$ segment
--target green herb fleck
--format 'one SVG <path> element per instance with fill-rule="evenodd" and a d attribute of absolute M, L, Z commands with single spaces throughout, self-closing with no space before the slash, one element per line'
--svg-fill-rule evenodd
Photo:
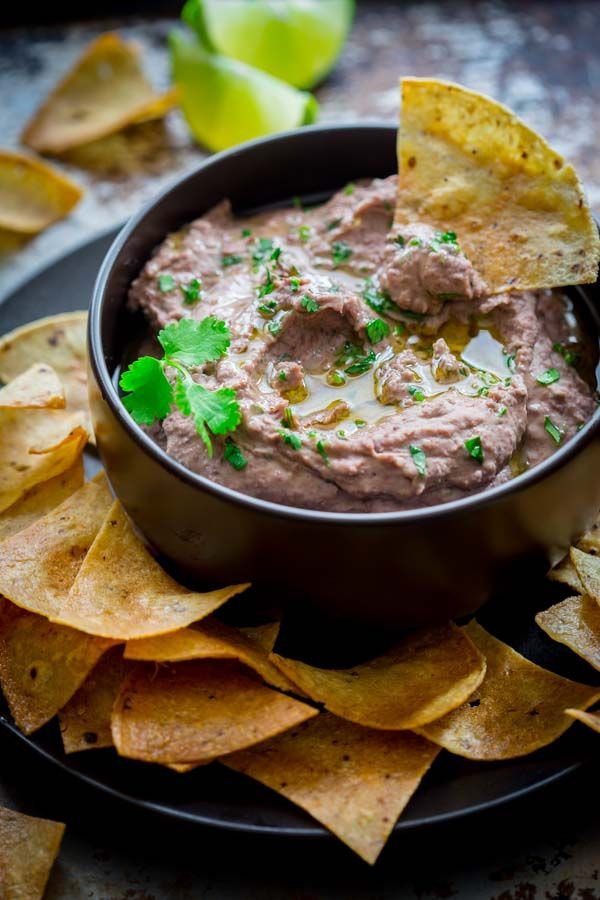
<path fill-rule="evenodd" d="M 537 376 L 536 377 L 536 381 L 541 385 L 547 386 L 552 384 L 560 380 L 560 372 L 555 368 L 549 368 L 549 369 Z"/>
<path fill-rule="evenodd" d="M 515 372 L 516 366 L 515 354 L 507 354 L 505 358 L 506 364 L 508 368 L 511 372 Z"/>
<path fill-rule="evenodd" d="M 356 358 L 355 361 L 345 368 L 345 373 L 352 376 L 357 376 L 363 374 L 369 370 L 376 360 L 376 355 L 373 351 L 369 351 L 368 353 Z"/>
<path fill-rule="evenodd" d="M 558 342 L 553 343 L 553 350 L 561 355 L 569 366 L 576 367 L 579 361 L 579 354 Z"/>
<path fill-rule="evenodd" d="M 282 250 L 281 247 L 275 247 L 272 252 L 270 256 L 270 260 L 277 262 L 279 259 L 281 255 Z"/>
<path fill-rule="evenodd" d="M 479 436 L 475 436 L 464 441 L 464 445 L 469 455 L 480 464 L 482 464 L 484 460 L 484 454 L 480 438 Z"/>
<path fill-rule="evenodd" d="M 305 295 L 300 302 L 300 306 L 308 313 L 313 313 L 317 312 L 320 308 L 318 302 L 309 296 Z"/>
<path fill-rule="evenodd" d="M 410 444 L 409 450 L 415 466 L 420 476 L 424 479 L 426 472 L 427 460 L 426 455 L 423 450 L 415 445 Z"/>
<path fill-rule="evenodd" d="M 289 284 L 292 291 L 293 292 L 298 292 L 298 291 L 300 287 L 300 279 L 297 277 L 291 277 L 289 280 Z"/>
<path fill-rule="evenodd" d="M 507 413 L 507 408 L 506 406 L 502 406 L 498 411 L 497 415 L 499 416 L 497 417 L 502 417 L 506 415 Z"/>
<path fill-rule="evenodd" d="M 405 245 L 405 240 L 403 236 L 399 234 L 394 238 L 394 242 L 400 246 L 400 247 L 404 247 Z"/>
<path fill-rule="evenodd" d="M 273 292 L 275 286 L 271 276 L 271 273 L 267 265 L 265 268 L 265 279 L 262 285 L 258 288 L 257 295 L 259 299 Z"/>
<path fill-rule="evenodd" d="M 308 225 L 301 225 L 298 230 L 298 234 L 301 242 L 305 243 L 310 239 L 311 230 Z"/>
<path fill-rule="evenodd" d="M 327 465 L 330 465 L 329 459 L 326 450 L 326 443 L 321 440 L 317 440 L 316 447 L 317 451 Z"/>
<path fill-rule="evenodd" d="M 549 416 L 546 416 L 544 420 L 544 427 L 547 433 L 549 434 L 556 444 L 560 444 L 563 436 L 563 432 L 559 428 L 551 419 Z"/>
<path fill-rule="evenodd" d="M 330 221 L 326 224 L 326 231 L 330 231 L 336 228 L 341 224 L 342 220 L 343 219 L 338 217 Z"/>
<path fill-rule="evenodd" d="M 252 254 L 252 260 L 255 271 L 258 270 L 259 266 L 269 258 L 273 252 L 274 248 L 273 239 L 261 237 L 256 242 Z"/>
<path fill-rule="evenodd" d="M 235 470 L 240 471 L 244 469 L 247 465 L 247 460 L 239 446 L 230 438 L 226 438 L 223 455 L 224 458 Z"/>
<path fill-rule="evenodd" d="M 354 193 L 355 189 L 355 184 L 352 182 L 350 182 L 344 187 L 343 192 L 346 195 L 351 195 Z"/>
<path fill-rule="evenodd" d="M 347 440 L 347 435 L 345 431 L 343 430 L 338 430 L 336 433 L 337 437 L 342 440 Z"/>
<path fill-rule="evenodd" d="M 368 423 L 364 420 L 360 419 L 355 419 L 354 422 L 357 428 L 361 428 L 365 427 Z"/>
<path fill-rule="evenodd" d="M 158 276 L 157 282 L 158 281 L 159 290 L 163 293 L 167 293 L 173 290 L 176 286 L 176 282 L 174 278 L 171 274 L 163 273 Z"/>
<path fill-rule="evenodd" d="M 231 254 L 227 254 L 222 256 L 221 263 L 222 267 L 225 268 L 241 263 L 243 260 L 242 256 Z"/>
<path fill-rule="evenodd" d="M 271 318 L 277 310 L 278 304 L 276 300 L 271 300 L 261 304 L 257 308 L 259 313 L 263 316 L 267 318 Z"/>
<path fill-rule="evenodd" d="M 280 430 L 279 433 L 284 443 L 290 446 L 296 451 L 300 449 L 302 445 L 302 441 L 300 437 L 296 434 L 292 432 L 288 431 L 284 431 Z"/>
<path fill-rule="evenodd" d="M 425 395 L 422 390 L 414 385 L 408 385 L 408 392 L 411 396 L 415 402 L 421 402 L 425 400 Z"/>
<path fill-rule="evenodd" d="M 187 285 L 179 285 L 184 298 L 184 305 L 195 305 L 201 298 L 201 281 L 196 278 L 190 281 Z"/>
<path fill-rule="evenodd" d="M 409 241 L 408 246 L 413 247 L 421 247 L 423 246 L 423 242 L 418 238 L 413 238 Z"/>
<path fill-rule="evenodd" d="M 279 381 L 284 382 L 287 380 L 287 376 L 285 372 L 286 371 L 281 371 L 278 373 L 278 377 Z"/>
<path fill-rule="evenodd" d="M 351 247 L 344 241 L 334 241 L 332 245 L 332 261 L 336 267 L 340 265 L 349 259 L 353 252 Z"/>
<path fill-rule="evenodd" d="M 280 322 L 276 321 L 270 321 L 267 325 L 267 331 L 274 337 L 278 336 L 281 331 L 282 327 Z"/>
<path fill-rule="evenodd" d="M 381 341 L 390 334 L 390 327 L 383 319 L 374 319 L 367 324 L 366 329 L 366 333 L 370 343 L 375 344 Z"/>
<path fill-rule="evenodd" d="M 251 237 L 252 233 L 251 229 L 247 228 L 243 228 L 241 232 L 241 236 L 244 238 Z"/>

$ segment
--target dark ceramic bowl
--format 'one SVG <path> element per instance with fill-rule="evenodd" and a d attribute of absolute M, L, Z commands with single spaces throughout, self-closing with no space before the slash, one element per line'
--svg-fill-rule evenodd
<path fill-rule="evenodd" d="M 491 592 L 522 573 L 541 570 L 559 559 L 577 536 L 589 526 L 600 505 L 600 412 L 546 462 L 508 483 L 458 501 L 419 510 L 380 514 L 341 514 L 286 507 L 235 492 L 191 472 L 166 455 L 132 420 L 120 402 L 115 383 L 123 353 L 138 322 L 124 309 L 128 287 L 154 249 L 166 236 L 228 196 L 238 212 L 291 200 L 293 196 L 322 199 L 355 178 L 386 176 L 396 171 L 395 129 L 385 125 L 311 127 L 248 144 L 212 157 L 135 216 L 116 238 L 101 267 L 92 301 L 89 329 L 91 379 L 90 396 L 98 450 L 113 488 L 142 536 L 170 570 L 191 585 L 209 587 L 250 580 L 265 598 L 318 610 L 349 621 L 410 627 L 474 612 Z M 583 302 L 592 332 L 598 333 L 600 325 L 593 302 L 593 290 L 572 289 Z"/>

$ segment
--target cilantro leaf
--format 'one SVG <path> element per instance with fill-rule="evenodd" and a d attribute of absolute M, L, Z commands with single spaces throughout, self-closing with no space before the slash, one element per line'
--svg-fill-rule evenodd
<path fill-rule="evenodd" d="M 479 436 L 475 436 L 464 441 L 464 445 L 467 452 L 472 458 L 480 464 L 482 464 L 484 460 L 484 453 L 480 438 Z"/>
<path fill-rule="evenodd" d="M 315 300 L 307 295 L 305 295 L 300 302 L 300 306 L 308 313 L 314 313 L 320 310 L 319 303 Z"/>
<path fill-rule="evenodd" d="M 211 316 L 199 321 L 188 318 L 182 319 L 175 323 L 169 325 L 158 333 L 158 339 L 167 357 L 175 359 L 186 366 L 195 366 L 218 359 L 224 355 L 230 344 L 230 332 L 225 322 Z"/>
<path fill-rule="evenodd" d="M 332 259 L 334 266 L 338 266 L 349 259 L 353 252 L 352 248 L 344 240 L 341 240 L 332 242 Z"/>
<path fill-rule="evenodd" d="M 240 263 L 244 260 L 242 257 L 236 254 L 224 254 L 221 259 L 221 264 L 223 268 L 226 268 Z"/>
<path fill-rule="evenodd" d="M 192 417 L 197 431 L 205 444 L 209 456 L 212 456 L 212 446 L 208 431 L 215 435 L 223 435 L 235 430 L 241 420 L 241 411 L 236 399 L 235 391 L 228 388 L 222 388 L 216 391 L 210 391 L 202 385 L 194 382 L 189 378 L 178 377 L 176 384 L 174 394 L 175 403 L 183 414 Z"/>
<path fill-rule="evenodd" d="M 226 438 L 225 443 L 223 457 L 235 470 L 240 471 L 244 469 L 247 465 L 247 460 L 239 446 L 230 438 Z"/>
<path fill-rule="evenodd" d="M 186 285 L 179 285 L 180 289 L 183 295 L 183 303 L 186 305 L 195 305 L 201 298 L 201 293 L 202 289 L 201 280 L 194 278 Z"/>
<path fill-rule="evenodd" d="M 366 333 L 370 343 L 374 344 L 379 342 L 390 334 L 390 327 L 383 319 L 373 319 L 366 325 Z"/>
<path fill-rule="evenodd" d="M 162 419 L 169 413 L 173 400 L 173 389 L 165 375 L 161 361 L 153 357 L 145 356 L 133 362 L 121 376 L 119 383 L 122 390 L 129 393 L 121 399 L 123 404 L 133 418 L 138 424 L 150 426 L 158 419 Z"/>
<path fill-rule="evenodd" d="M 410 444 L 409 449 L 410 453 L 416 469 L 422 479 L 425 477 L 427 464 L 427 457 L 423 450 L 415 445 Z"/>
<path fill-rule="evenodd" d="M 159 289 L 162 293 L 167 293 L 173 290 L 176 286 L 176 282 L 174 278 L 171 274 L 167 273 L 160 273 L 157 278 Z"/>

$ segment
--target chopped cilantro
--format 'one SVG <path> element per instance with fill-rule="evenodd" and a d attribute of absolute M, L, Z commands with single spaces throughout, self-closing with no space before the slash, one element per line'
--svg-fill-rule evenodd
<path fill-rule="evenodd" d="M 354 193 L 355 189 L 355 184 L 352 182 L 350 182 L 344 187 L 343 192 L 346 195 L 351 195 Z"/>
<path fill-rule="evenodd" d="M 464 445 L 469 455 L 480 464 L 482 464 L 484 460 L 484 454 L 480 438 L 479 436 L 475 436 L 464 441 Z"/>
<path fill-rule="evenodd" d="M 336 228 L 341 224 L 342 220 L 343 219 L 339 217 L 329 221 L 326 225 L 326 231 L 330 231 Z"/>
<path fill-rule="evenodd" d="M 394 243 L 398 244 L 401 248 L 405 246 L 405 240 L 403 236 L 399 234 L 394 239 Z"/>
<path fill-rule="evenodd" d="M 365 427 L 368 423 L 364 420 L 360 419 L 355 419 L 354 422 L 357 428 L 361 428 Z"/>
<path fill-rule="evenodd" d="M 304 295 L 300 302 L 300 306 L 308 313 L 314 313 L 318 311 L 320 307 L 317 301 L 307 295 Z"/>
<path fill-rule="evenodd" d="M 349 259 L 353 252 L 351 247 L 344 241 L 334 241 L 332 245 L 332 261 L 336 267 L 340 265 Z"/>
<path fill-rule="evenodd" d="M 547 386 L 552 384 L 560 380 L 560 372 L 555 368 L 549 368 L 549 369 L 537 376 L 536 377 L 536 381 L 541 385 Z"/>
<path fill-rule="evenodd" d="M 243 260 L 242 256 L 231 254 L 227 254 L 222 256 L 221 263 L 222 267 L 225 268 L 241 263 Z"/>
<path fill-rule="evenodd" d="M 507 413 L 507 408 L 506 406 L 502 406 L 498 411 L 497 415 L 499 416 L 497 417 L 502 417 L 506 415 Z"/>
<path fill-rule="evenodd" d="M 286 371 L 281 371 L 278 373 L 278 377 L 279 381 L 284 382 L 287 380 L 287 376 L 285 372 Z"/>
<path fill-rule="evenodd" d="M 300 437 L 296 434 L 292 432 L 280 430 L 279 433 L 284 443 L 290 446 L 295 450 L 299 450 L 302 445 L 302 441 Z"/>
<path fill-rule="evenodd" d="M 273 316 L 277 309 L 278 305 L 277 301 L 271 300 L 261 304 L 257 308 L 259 313 L 265 317 L 270 318 Z"/>
<path fill-rule="evenodd" d="M 146 356 L 134 361 L 121 376 L 119 384 L 124 393 L 123 404 L 138 424 L 149 425 L 166 417 L 175 404 L 183 414 L 192 418 L 197 432 L 203 440 L 209 456 L 212 456 L 212 445 L 209 433 L 222 436 L 236 429 L 241 419 L 241 412 L 234 391 L 228 388 L 211 391 L 193 380 L 189 368 L 220 359 L 226 352 L 230 343 L 230 334 L 226 323 L 209 316 L 200 322 L 192 319 L 182 319 L 159 332 L 158 339 L 164 351 L 163 359 Z M 176 370 L 177 374 L 174 386 L 166 375 L 166 368 Z"/>
<path fill-rule="evenodd" d="M 292 291 L 294 292 L 298 292 L 300 285 L 300 279 L 297 277 L 291 277 L 289 280 L 289 284 Z"/>
<path fill-rule="evenodd" d="M 569 366 L 576 367 L 579 361 L 579 354 L 558 342 L 553 343 L 553 350 L 561 355 Z"/>
<path fill-rule="evenodd" d="M 262 285 L 258 288 L 257 295 L 259 299 L 273 292 L 275 286 L 271 276 L 271 273 L 268 266 L 265 266 L 265 279 Z"/>
<path fill-rule="evenodd" d="M 247 465 L 247 460 L 238 445 L 230 438 L 226 438 L 224 448 L 223 457 L 235 470 L 240 471 L 244 469 Z"/>
<path fill-rule="evenodd" d="M 476 396 L 482 396 L 484 397 L 489 395 L 489 387 L 485 386 L 481 386 L 477 391 Z"/>
<path fill-rule="evenodd" d="M 261 264 L 270 258 L 274 249 L 273 239 L 261 237 L 256 242 L 252 254 L 252 259 L 255 271 L 257 270 Z"/>
<path fill-rule="evenodd" d="M 356 358 L 355 361 L 345 368 L 345 373 L 352 376 L 355 376 L 363 374 L 369 370 L 376 360 L 376 355 L 373 351 L 369 351 L 368 353 Z"/>
<path fill-rule="evenodd" d="M 329 459 L 326 450 L 326 443 L 319 439 L 316 443 L 316 447 L 317 451 L 327 465 L 330 465 Z"/>
<path fill-rule="evenodd" d="M 415 466 L 421 478 L 424 478 L 426 473 L 427 460 L 426 455 L 423 450 L 415 445 L 410 444 L 409 450 Z"/>
<path fill-rule="evenodd" d="M 363 299 L 374 311 L 380 314 L 384 314 L 391 311 L 400 311 L 396 303 L 384 292 L 377 289 L 371 279 L 367 279 L 362 294 Z"/>
<path fill-rule="evenodd" d="M 422 390 L 414 385 L 408 385 L 408 391 L 411 396 L 415 402 L 421 402 L 425 400 L 425 395 Z"/>
<path fill-rule="evenodd" d="M 305 225 L 301 225 L 298 229 L 298 233 L 300 240 L 304 243 L 308 241 L 310 237 L 311 230 L 309 226 Z"/>
<path fill-rule="evenodd" d="M 184 297 L 183 301 L 185 305 L 193 305 L 201 299 L 201 281 L 195 277 L 186 285 L 180 285 L 180 289 Z"/>
<path fill-rule="evenodd" d="M 505 358 L 506 363 L 507 367 L 511 372 L 515 372 L 516 366 L 515 354 L 507 354 Z"/>
<path fill-rule="evenodd" d="M 331 370 L 327 377 L 327 383 L 333 386 L 341 386 L 346 383 L 346 379 L 342 373 L 337 370 Z"/>
<path fill-rule="evenodd" d="M 272 336 L 276 337 L 281 331 L 282 327 L 280 321 L 270 321 L 267 325 L 267 330 Z"/>
<path fill-rule="evenodd" d="M 243 228 L 241 232 L 241 236 L 245 238 L 249 237 L 253 234 L 252 233 L 251 229 L 247 228 Z"/>
<path fill-rule="evenodd" d="M 345 431 L 343 430 L 337 430 L 336 435 L 339 439 L 343 440 L 347 440 L 347 436 Z"/>
<path fill-rule="evenodd" d="M 404 334 L 406 330 L 406 326 L 403 323 L 399 323 L 394 326 L 393 332 L 395 337 L 400 337 Z"/>
<path fill-rule="evenodd" d="M 279 259 L 281 255 L 282 250 L 281 247 L 275 247 L 272 252 L 270 256 L 270 260 L 277 262 Z"/>
<path fill-rule="evenodd" d="M 556 444 L 560 444 L 563 436 L 563 433 L 559 427 L 553 422 L 549 416 L 546 416 L 544 420 L 544 427 L 546 431 L 554 441 Z"/>
<path fill-rule="evenodd" d="M 390 327 L 383 319 L 374 319 L 367 324 L 366 329 L 366 333 L 370 343 L 375 344 L 381 341 L 390 334 Z"/>
<path fill-rule="evenodd" d="M 157 278 L 159 289 L 163 293 L 167 293 L 173 290 L 176 286 L 176 282 L 174 278 L 171 274 L 165 273 L 161 273 Z"/>
<path fill-rule="evenodd" d="M 422 242 L 419 238 L 413 238 L 409 241 L 408 246 L 413 247 L 422 247 L 423 243 Z"/>

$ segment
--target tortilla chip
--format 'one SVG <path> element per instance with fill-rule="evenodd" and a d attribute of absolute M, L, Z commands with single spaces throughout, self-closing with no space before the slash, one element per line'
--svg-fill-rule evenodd
<path fill-rule="evenodd" d="M 201 624 L 154 637 L 130 641 L 126 645 L 124 654 L 125 658 L 138 661 L 175 662 L 204 659 L 229 659 L 236 660 L 252 669 L 268 683 L 283 690 L 290 691 L 297 691 L 296 687 L 271 663 L 268 657 L 269 650 L 264 649 L 256 640 L 247 636 L 240 630 L 227 626 L 213 618 L 206 618 Z"/>
<path fill-rule="evenodd" d="M 552 743 L 573 723 L 564 712 L 567 707 L 588 708 L 600 697 L 600 690 L 596 687 L 582 684 L 566 679 L 536 665 L 499 640 L 487 633 L 474 619 L 463 629 L 487 659 L 487 673 L 479 688 L 465 704 L 442 718 L 418 729 L 419 733 L 454 754 L 476 760 L 502 760 L 526 755 Z"/>
<path fill-rule="evenodd" d="M 600 554 L 600 520 L 596 520 L 596 521 L 590 530 L 583 535 L 577 542 L 577 547 L 583 551 L 595 555 Z"/>
<path fill-rule="evenodd" d="M 0 389 L 0 409 L 64 409 L 66 405 L 63 386 L 55 371 L 49 366 L 43 363 L 36 363 Z"/>
<path fill-rule="evenodd" d="M 78 186 L 55 169 L 38 160 L 15 152 L 0 150 L 0 229 L 26 235 L 33 235 L 42 231 L 54 222 L 66 216 L 79 201 L 83 192 Z"/>
<path fill-rule="evenodd" d="M 349 669 L 342 670 L 317 668 L 299 661 L 271 654 L 270 659 L 311 699 L 323 704 L 332 713 L 362 726 L 387 730 L 410 729 L 431 721 L 462 704 L 479 685 L 485 675 L 485 659 L 464 633 L 451 622 L 439 627 L 416 632 L 406 637 L 384 655 Z"/>
<path fill-rule="evenodd" d="M 0 514 L 0 541 L 24 529 L 59 505 L 83 485 L 83 461 L 81 456 L 68 470 L 32 488 L 18 501 Z"/>
<path fill-rule="evenodd" d="M 233 754 L 221 760 L 223 764 L 264 784 L 302 808 L 327 828 L 369 864 L 375 862 L 396 822 L 439 752 L 434 744 L 409 732 L 385 731 L 364 728 L 325 713 L 295 729 L 247 750 Z"/>
<path fill-rule="evenodd" d="M 20 607 L 55 621 L 68 606 L 68 594 L 83 560 L 99 529 L 112 501 L 106 482 L 92 482 L 87 483 L 61 504 L 31 525 L 0 543 L 0 593 Z"/>
<path fill-rule="evenodd" d="M 600 607 L 596 601 L 584 595 L 568 598 L 545 611 L 538 613 L 535 618 L 538 625 L 554 640 L 565 645 L 600 672 Z"/>
<path fill-rule="evenodd" d="M 574 719 L 578 720 L 596 732 L 600 732 L 600 713 L 596 712 L 588 712 L 578 709 L 568 709 L 564 711 Z"/>
<path fill-rule="evenodd" d="M 402 111 L 398 141 L 399 187 L 396 221 L 400 224 L 423 221 L 443 231 L 450 229 L 456 233 L 462 248 L 484 278 L 491 294 L 597 281 L 600 250 L 598 230 L 573 167 L 504 106 L 483 95 L 454 84 L 430 79 L 406 78 L 401 81 Z"/>
<path fill-rule="evenodd" d="M 117 647 L 104 654 L 91 673 L 71 699 L 59 713 L 61 735 L 65 752 L 68 753 L 113 746 L 111 727 L 111 713 L 121 684 L 131 668 L 131 664 L 123 660 L 122 647 Z"/>
<path fill-rule="evenodd" d="M 241 626 L 239 629 L 247 638 L 256 643 L 268 654 L 273 650 L 280 630 L 280 622 L 271 622 L 254 626 Z"/>
<path fill-rule="evenodd" d="M 548 579 L 565 584 L 577 593 L 584 594 L 584 589 L 581 580 L 573 563 L 570 556 L 566 556 L 561 562 L 548 572 Z"/>
<path fill-rule="evenodd" d="M 58 854 L 65 827 L 62 823 L 39 818 L 29 817 L 13 810 L 0 807 L 0 882 L 1 896 L 7 900 L 42 900 L 52 866 Z"/>
<path fill-rule="evenodd" d="M 583 587 L 583 592 L 592 597 L 596 602 L 600 603 L 600 558 L 590 554 L 585 553 L 574 547 L 570 548 L 570 556 L 571 560 L 574 565 Z"/>
<path fill-rule="evenodd" d="M 163 570 L 135 535 L 120 504 L 116 501 L 107 513 L 104 522 L 82 565 L 65 602 L 55 608 L 50 618 L 91 634 L 123 640 L 152 636 L 176 630 L 203 618 L 216 610 L 232 597 L 246 589 L 247 584 L 235 585 L 205 593 L 194 592 L 181 586 Z M 0 592 L 4 582 L 0 573 Z"/>
<path fill-rule="evenodd" d="M 66 471 L 79 459 L 87 439 L 87 432 L 78 424 L 81 416 L 59 410 L 0 410 L 0 513 L 14 504 L 32 487 Z"/>
<path fill-rule="evenodd" d="M 72 629 L 50 623 L 45 618 L 24 611 L 3 600 L 0 618 L 0 684 L 14 720 L 18 727 L 26 734 L 32 733 L 56 715 L 61 708 L 67 703 L 89 674 L 102 655 L 114 642 L 86 635 Z"/>
<path fill-rule="evenodd" d="M 83 423 L 91 437 L 93 433 L 88 407 L 86 331 L 88 314 L 82 310 L 43 318 L 16 329 L 0 338 L 0 378 L 6 382 L 10 382 L 27 369 L 32 359 L 48 365 L 54 369 L 63 385 L 68 411 L 80 411 L 85 416 Z"/>
<path fill-rule="evenodd" d="M 23 143 L 39 152 L 58 153 L 82 145 L 120 130 L 128 125 L 165 115 L 176 104 L 176 93 L 172 91 L 157 95 L 143 73 L 140 63 L 138 47 L 134 43 L 124 42 L 117 33 L 106 33 L 93 40 L 71 70 L 57 86 L 27 125 L 21 137 Z"/>
<path fill-rule="evenodd" d="M 201 763 L 252 745 L 287 730 L 318 714 L 316 709 L 266 686 L 236 663 L 221 661 L 197 661 L 159 667 L 141 664 L 135 667 L 123 684 L 114 707 L 112 722 L 113 741 L 120 755 L 136 759 L 159 763 Z"/>

